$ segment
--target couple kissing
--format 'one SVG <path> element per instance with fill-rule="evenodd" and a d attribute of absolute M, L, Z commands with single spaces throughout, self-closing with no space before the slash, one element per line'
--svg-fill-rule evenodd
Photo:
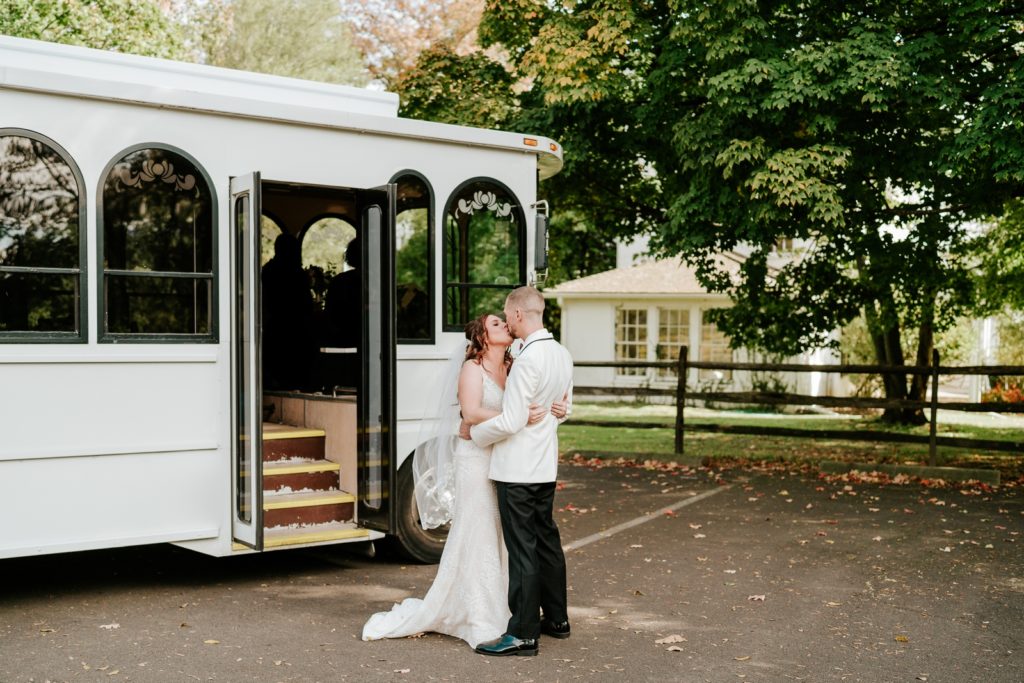
<path fill-rule="evenodd" d="M 424 598 L 408 598 L 388 611 L 372 615 L 363 628 L 362 640 L 405 637 L 429 631 L 456 636 L 484 655 L 536 655 L 541 634 L 557 638 L 569 638 L 565 560 L 553 514 L 558 452 L 557 428 L 571 409 L 572 357 L 543 326 L 544 298 L 534 287 L 519 287 L 507 295 L 503 321 L 497 315 L 485 314 L 466 325 L 467 346 L 457 373 L 457 403 L 441 395 L 439 404 L 457 407 L 459 418 L 438 421 L 442 433 L 414 454 L 417 502 L 423 526 L 436 526 L 451 520 L 451 527 L 434 581 Z M 522 348 L 513 362 L 509 349 L 515 337 L 522 340 Z"/>

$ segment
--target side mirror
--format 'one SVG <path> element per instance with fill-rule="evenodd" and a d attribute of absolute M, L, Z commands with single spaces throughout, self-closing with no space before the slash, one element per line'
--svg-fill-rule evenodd
<path fill-rule="evenodd" d="M 535 261 L 534 265 L 536 270 L 546 270 L 548 267 L 548 229 L 549 217 L 545 214 L 538 211 L 536 215 L 535 232 Z"/>

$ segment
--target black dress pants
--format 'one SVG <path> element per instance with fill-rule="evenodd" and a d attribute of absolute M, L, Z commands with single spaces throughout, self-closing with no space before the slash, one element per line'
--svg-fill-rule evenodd
<path fill-rule="evenodd" d="M 519 638 L 538 638 L 540 634 L 540 610 L 546 619 L 556 622 L 567 621 L 566 566 L 558 529 L 553 519 L 553 502 L 556 483 L 528 484 L 496 482 L 497 494 L 503 534 L 509 558 L 509 607 L 511 615 L 506 632 Z"/>

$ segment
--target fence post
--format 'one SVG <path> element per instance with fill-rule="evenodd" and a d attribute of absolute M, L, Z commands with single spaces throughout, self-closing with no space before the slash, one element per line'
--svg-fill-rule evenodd
<path fill-rule="evenodd" d="M 684 410 L 687 375 L 687 366 L 688 346 L 684 345 L 680 349 L 677 370 L 676 414 L 675 433 L 675 454 L 680 455 L 684 455 Z"/>
<path fill-rule="evenodd" d="M 930 409 L 931 415 L 929 441 L 929 466 L 936 467 L 936 449 L 937 417 L 939 366 L 939 352 L 933 348 L 932 355 L 931 392 L 931 404 Z"/>

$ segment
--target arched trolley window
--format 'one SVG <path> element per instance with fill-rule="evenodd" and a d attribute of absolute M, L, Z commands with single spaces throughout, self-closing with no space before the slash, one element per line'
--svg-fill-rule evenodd
<path fill-rule="evenodd" d="M 433 241 L 434 201 L 432 188 L 426 178 L 414 171 L 401 171 L 390 182 L 397 184 L 395 239 L 395 262 L 397 338 L 400 343 L 432 343 L 434 339 L 433 291 L 434 273 L 433 260 L 434 256 Z"/>
<path fill-rule="evenodd" d="M 138 145 L 119 156 L 104 173 L 99 223 L 101 341 L 152 342 L 216 342 L 217 303 L 215 202 L 209 178 L 196 161 L 183 152 L 159 145 Z"/>
<path fill-rule="evenodd" d="M 49 138 L 27 130 L 0 128 L 0 342 L 87 342 L 85 204 L 81 173 L 67 152 Z"/>
<path fill-rule="evenodd" d="M 504 300 L 510 290 L 525 283 L 525 220 L 519 201 L 509 189 L 497 181 L 485 178 L 467 181 L 453 192 L 446 205 L 443 242 L 445 331 L 461 331 L 468 321 L 486 312 L 501 313 Z"/>

